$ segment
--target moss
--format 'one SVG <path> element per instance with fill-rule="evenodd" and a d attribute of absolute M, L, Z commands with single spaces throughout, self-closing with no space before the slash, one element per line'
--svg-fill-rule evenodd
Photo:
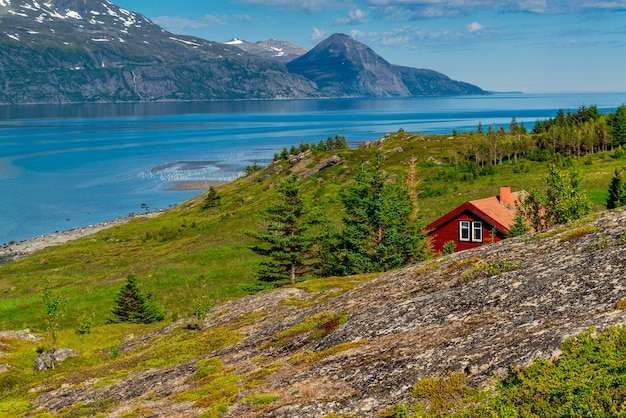
<path fill-rule="evenodd" d="M 469 265 L 473 265 L 481 261 L 482 260 L 478 257 L 474 257 L 472 258 L 460 260 L 453 262 L 446 268 L 445 273 L 449 273 L 466 267 Z"/>
<path fill-rule="evenodd" d="M 616 303 L 615 308 L 617 310 L 626 310 L 626 298 L 624 298 L 622 299 Z"/>
<path fill-rule="evenodd" d="M 253 312 L 246 315 L 243 315 L 232 321 L 227 324 L 227 327 L 232 330 L 241 328 L 241 327 L 252 324 L 257 321 L 267 316 L 268 312 L 264 309 L 257 311 Z"/>
<path fill-rule="evenodd" d="M 438 262 L 433 262 L 421 266 L 421 267 L 417 268 L 414 272 L 415 275 L 419 275 L 438 269 L 442 265 Z"/>
<path fill-rule="evenodd" d="M 219 327 L 201 331 L 185 331 L 162 340 L 153 345 L 151 349 L 143 354 L 141 359 L 137 364 L 135 369 L 146 369 L 160 367 L 168 367 L 176 365 L 199 356 L 205 353 L 214 351 L 233 344 L 241 340 L 241 334 L 235 330 Z"/>
<path fill-rule="evenodd" d="M 255 371 L 244 375 L 233 374 L 231 370 L 225 369 L 220 358 L 214 357 L 197 361 L 198 370 L 195 375 L 195 388 L 185 391 L 174 396 L 175 402 L 192 402 L 195 408 L 207 408 L 201 416 L 212 417 L 218 417 L 230 407 L 236 400 L 239 394 L 243 391 L 261 386 L 266 382 L 266 377 L 278 370 L 284 365 L 275 361 Z"/>
<path fill-rule="evenodd" d="M 246 382 L 245 387 L 248 388 L 253 388 L 258 387 L 265 383 L 265 378 L 269 375 L 273 373 L 283 367 L 283 364 L 278 362 L 274 362 L 267 365 L 256 371 L 247 374 L 241 377 Z"/>
<path fill-rule="evenodd" d="M 106 412 L 111 408 L 117 404 L 117 400 L 113 399 L 106 399 L 84 404 L 86 403 L 80 403 L 71 407 L 65 409 L 54 415 L 60 418 L 77 418 L 87 416 L 93 416 Z"/>
<path fill-rule="evenodd" d="M 249 396 L 242 399 L 241 402 L 245 404 L 249 404 L 254 405 L 254 404 L 261 405 L 266 405 L 275 401 L 279 399 L 279 395 L 268 393 L 263 394 L 258 394 Z"/>
<path fill-rule="evenodd" d="M 345 277 L 332 277 L 308 280 L 297 284 L 294 287 L 302 289 L 308 292 L 313 292 L 320 293 L 332 289 L 340 289 L 346 291 L 351 289 L 363 283 L 371 280 L 379 276 L 381 273 L 369 273 L 367 274 L 362 274 Z"/>
<path fill-rule="evenodd" d="M 413 386 L 412 397 L 421 402 L 425 410 L 432 416 L 445 416 L 468 405 L 485 399 L 485 393 L 477 389 L 471 388 L 465 384 L 465 374 L 460 372 L 450 373 L 445 377 L 441 378 L 437 377 L 427 378 L 422 380 Z"/>
<path fill-rule="evenodd" d="M 342 313 L 332 314 L 327 311 L 323 311 L 306 319 L 302 322 L 291 327 L 275 335 L 260 348 L 267 348 L 271 346 L 278 348 L 283 346 L 287 340 L 297 335 L 305 333 L 310 333 L 309 339 L 314 340 L 322 338 L 330 334 L 338 327 L 346 322 L 349 318 L 348 313 Z"/>
<path fill-rule="evenodd" d="M 591 233 L 599 230 L 600 228 L 591 225 L 587 225 L 573 230 L 565 234 L 560 240 L 560 242 L 568 242 Z"/>

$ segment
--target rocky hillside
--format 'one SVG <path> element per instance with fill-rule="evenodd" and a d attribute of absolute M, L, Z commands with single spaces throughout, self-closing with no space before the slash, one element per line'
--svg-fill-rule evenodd
<path fill-rule="evenodd" d="M 316 97 L 320 95 L 313 83 L 299 76 L 290 74 L 282 64 L 250 54 L 235 46 L 169 33 L 139 14 L 118 7 L 108 1 L 88 0 L 51 0 L 47 2 L 27 0 L 0 1 L 0 75 L 4 83 L 0 95 L 0 103 L 45 103 L 231 99 L 262 99 Z"/>
<path fill-rule="evenodd" d="M 108 1 L 90 0 L 51 0 L 44 2 L 32 0 L 0 0 L 0 74 L 3 84 L 0 94 L 0 104 L 41 103 L 157 101 L 312 98 L 318 97 L 440 95 L 481 94 L 483 90 L 461 83 L 453 82 L 440 74 L 426 70 L 396 69 L 394 73 L 376 70 L 365 82 L 354 81 L 362 78 L 360 71 L 343 69 L 330 62 L 317 61 L 322 67 L 309 69 L 326 76 L 316 77 L 301 69 L 315 63 L 309 59 L 294 66 L 291 73 L 285 66 L 286 62 L 307 52 L 286 42 L 271 40 L 255 44 L 240 42 L 221 43 L 167 32 L 142 15 L 118 7 Z M 409 86 L 399 86 L 397 78 L 411 80 Z M 366 64 L 351 60 L 357 68 L 365 68 Z M 326 79 L 337 77 L 330 89 Z"/>
<path fill-rule="evenodd" d="M 449 95 L 478 95 L 487 93 L 478 87 L 470 84 L 453 80 L 443 74 L 432 70 L 411 68 L 393 65 L 375 53 L 372 49 L 344 34 L 334 34 L 307 53 L 287 64 L 288 71 L 301 75 L 314 82 L 323 92 L 335 96 L 370 97 L 444 96 Z"/>
<path fill-rule="evenodd" d="M 415 404 L 410 388 L 423 378 L 461 371 L 473 385 L 493 385 L 493 377 L 504 377 L 514 365 L 526 365 L 536 358 L 555 358 L 564 339 L 595 325 L 599 329 L 626 322 L 626 311 L 616 309 L 616 303 L 626 297 L 626 283 L 623 278 L 626 256 L 626 208 L 602 213 L 544 233 L 519 237 L 439 258 L 374 277 L 358 277 L 307 281 L 294 288 L 283 288 L 214 307 L 210 316 L 199 327 L 189 318 L 141 338 L 131 338 L 120 347 L 120 358 L 97 370 L 89 369 L 28 389 L 38 410 L 76 412 L 79 405 L 117 417 L 130 412 L 143 416 L 196 416 L 204 411 L 221 411 L 225 417 L 318 417 L 343 415 L 373 417 L 397 403 Z M 186 355 L 178 364 L 167 364 L 167 359 Z M 159 354 L 160 362 L 146 360 L 150 352 Z M 107 376 L 105 370 L 119 370 L 114 376 Z M 181 348 L 167 350 L 167 344 Z"/>

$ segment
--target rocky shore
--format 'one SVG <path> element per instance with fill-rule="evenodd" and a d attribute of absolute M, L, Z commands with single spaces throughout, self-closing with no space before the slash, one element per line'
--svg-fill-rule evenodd
<path fill-rule="evenodd" d="M 111 227 L 125 223 L 132 219 L 139 217 L 153 217 L 159 215 L 161 211 L 118 218 L 112 221 L 105 221 L 95 224 L 40 236 L 35 238 L 7 244 L 0 246 L 0 266 L 22 259 L 37 251 L 41 250 L 47 247 L 61 244 L 81 238 L 98 232 Z"/>

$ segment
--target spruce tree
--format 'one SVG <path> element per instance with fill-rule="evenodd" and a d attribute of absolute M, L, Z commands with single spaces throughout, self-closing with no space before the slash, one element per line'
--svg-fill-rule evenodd
<path fill-rule="evenodd" d="M 296 176 L 292 176 L 283 182 L 278 189 L 279 198 L 273 205 L 266 209 L 262 216 L 267 223 L 265 231 L 244 231 L 245 234 L 261 241 L 261 245 L 257 245 L 250 247 L 255 253 L 269 257 L 261 263 L 257 276 L 259 280 L 279 284 L 289 282 L 293 284 L 299 278 L 312 271 L 315 260 L 314 244 L 317 238 L 307 232 L 317 221 L 313 216 L 311 207 L 306 203 Z"/>
<path fill-rule="evenodd" d="M 355 183 L 349 186 L 340 195 L 345 207 L 346 215 L 343 219 L 343 231 L 341 235 L 343 263 L 349 274 L 368 272 L 385 271 L 416 261 L 423 260 L 429 256 L 428 239 L 419 216 L 417 216 L 408 188 L 393 181 L 383 169 L 383 155 L 379 152 L 369 165 L 363 165 L 355 178 Z"/>
<path fill-rule="evenodd" d="M 609 186 L 608 193 L 608 197 L 606 203 L 607 209 L 613 209 L 621 206 L 626 205 L 626 186 L 623 182 L 621 176 L 621 170 L 616 169 L 613 177 Z"/>
<path fill-rule="evenodd" d="M 202 207 L 203 209 L 207 209 L 216 207 L 219 205 L 221 198 L 216 189 L 212 186 L 210 186 L 210 187 L 203 202 Z"/>
<path fill-rule="evenodd" d="M 140 289 L 137 276 L 132 272 L 128 274 L 125 284 L 120 290 L 115 300 L 116 305 L 112 311 L 112 317 L 107 321 L 111 323 L 118 323 L 125 322 L 137 324 L 142 323 L 147 324 L 160 321 L 164 318 L 164 314 L 156 304 L 152 301 L 150 297 L 145 295 Z"/>

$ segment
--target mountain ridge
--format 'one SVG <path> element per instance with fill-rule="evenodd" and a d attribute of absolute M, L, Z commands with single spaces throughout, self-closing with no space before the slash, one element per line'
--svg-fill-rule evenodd
<path fill-rule="evenodd" d="M 289 70 L 284 62 L 304 51 L 286 42 L 269 40 L 256 44 L 233 44 L 208 41 L 200 38 L 167 32 L 142 15 L 119 7 L 112 3 L 93 0 L 50 0 L 44 4 L 33 0 L 6 1 L 0 4 L 0 76 L 5 80 L 0 95 L 0 103 L 8 104 L 29 103 L 57 103 L 271 99 L 321 98 L 326 97 L 403 97 L 412 95 L 485 94 L 483 90 L 449 89 L 450 82 L 440 78 L 437 83 L 429 81 L 423 85 L 416 81 L 423 75 L 407 70 L 416 79 L 407 87 L 402 87 L 397 79 L 407 79 L 395 69 L 374 75 L 362 91 L 356 89 L 350 73 L 341 75 L 331 71 L 329 77 L 337 76 L 345 83 L 331 88 L 319 88 L 315 80 Z M 440 90 L 434 90 L 438 82 Z"/>
<path fill-rule="evenodd" d="M 377 97 L 394 97 L 487 94 L 483 90 L 468 83 L 459 82 L 433 70 L 419 69 L 391 64 L 377 54 L 369 47 L 344 34 L 336 33 L 323 41 L 310 51 L 287 64 L 287 68 L 293 73 L 299 74 L 316 83 L 321 90 L 332 95 L 337 94 L 352 96 Z"/>

